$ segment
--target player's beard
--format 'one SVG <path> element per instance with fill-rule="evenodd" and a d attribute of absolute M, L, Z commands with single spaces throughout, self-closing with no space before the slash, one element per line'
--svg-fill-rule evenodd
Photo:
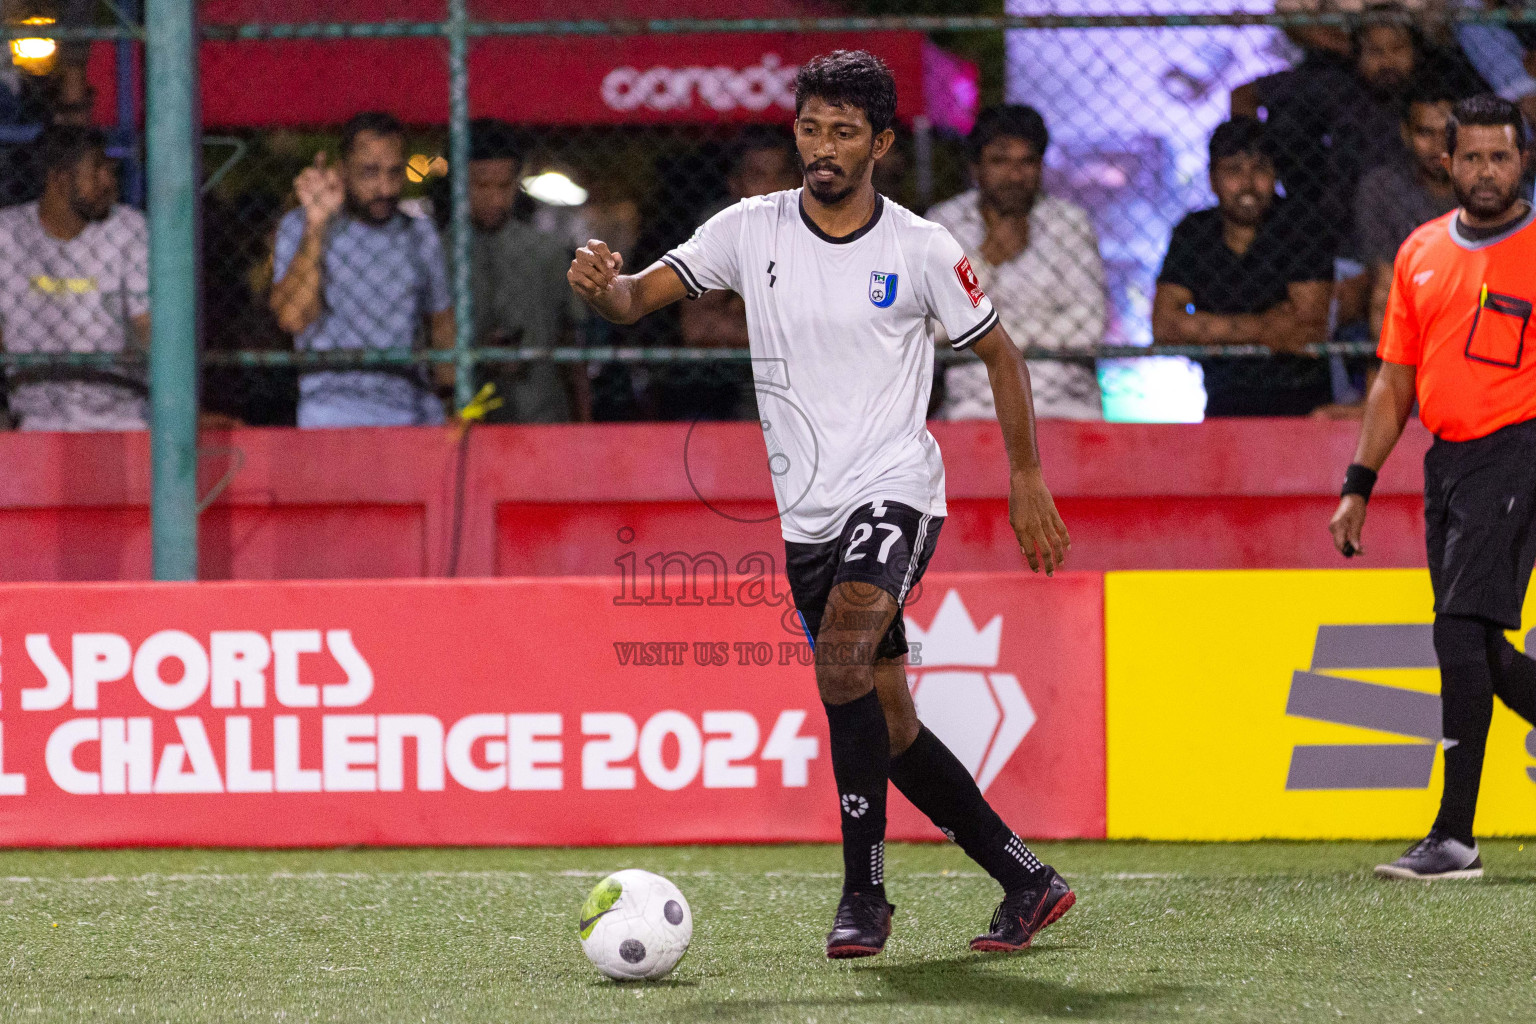
<path fill-rule="evenodd" d="M 1495 186 L 1485 186 L 1475 185 L 1471 190 L 1465 190 L 1452 178 L 1452 186 L 1457 203 L 1468 213 L 1481 220 L 1499 222 L 1513 211 L 1521 199 L 1521 182 L 1517 181 L 1506 190 L 1500 190 Z"/>
<path fill-rule="evenodd" d="M 819 203 L 829 206 L 834 206 L 845 200 L 856 191 L 859 182 L 863 180 L 868 161 L 864 161 L 849 170 L 829 160 L 817 160 L 804 167 L 805 187 Z M 811 177 L 812 170 L 830 168 L 837 173 L 830 181 L 823 183 L 814 181 Z"/>

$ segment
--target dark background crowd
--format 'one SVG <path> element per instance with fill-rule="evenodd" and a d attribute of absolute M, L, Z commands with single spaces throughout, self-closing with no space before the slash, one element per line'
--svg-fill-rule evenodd
<path fill-rule="evenodd" d="M 1444 12 L 1389 3 L 1364 7 L 1352 28 L 1312 27 L 1287 32 L 1302 56 L 1289 68 L 1232 89 L 1229 119 L 1211 133 L 1206 170 L 1215 206 L 1191 212 L 1171 231 L 1149 306 L 1154 345 L 1263 346 L 1270 357 L 1202 357 L 1206 415 L 1357 416 L 1373 360 L 1309 355 L 1306 348 L 1328 340 L 1370 342 L 1378 335 L 1396 249 L 1414 229 L 1457 205 L 1441 160 L 1452 103 L 1491 92 L 1536 115 L 1536 31 L 1521 25 L 1454 25 Z M 403 125 L 387 114 L 365 112 L 330 131 L 252 133 L 245 157 L 204 196 L 203 343 L 207 351 L 449 348 L 455 339 L 444 130 Z M 594 319 L 573 298 L 563 276 L 574 245 L 601 236 L 634 267 L 646 265 L 734 200 L 798 186 L 801 173 L 787 125 L 680 129 L 661 139 L 619 129 L 586 130 L 580 149 L 557 146 L 558 132 L 481 119 L 471 125 L 469 273 L 476 345 L 529 350 L 613 345 L 737 351 L 747 346 L 742 300 L 719 291 L 627 328 Z M 148 335 L 147 232 L 120 140 L 89 125 L 92 101 L 80 49 L 61 48 L 50 60 L 0 73 L 0 331 L 7 352 L 121 352 L 142 349 Z M 935 170 L 919 190 L 910 132 L 878 166 L 877 188 L 947 227 L 959 241 L 1015 341 L 1053 357 L 1030 360 L 1041 416 L 1092 420 L 1104 414 L 1094 349 L 1106 341 L 1106 269 L 1092 211 L 1046 187 L 1052 127 L 1030 106 L 990 104 L 966 137 L 940 138 Z M 575 363 L 534 360 L 481 365 L 476 385 L 495 385 L 491 423 L 755 418 L 750 365 L 740 361 Z M 211 422 L 328 427 L 441 423 L 451 409 L 451 374 L 444 365 L 355 369 L 205 368 L 202 403 Z M 25 429 L 130 429 L 145 425 L 143 372 L 64 366 L 10 370 L 6 388 L 8 421 Z M 980 363 L 957 362 L 937 374 L 932 415 L 959 419 L 994 415 Z M 538 175 L 579 194 L 565 199 L 533 187 Z M 58 18 L 84 17 L 66 3 Z"/>

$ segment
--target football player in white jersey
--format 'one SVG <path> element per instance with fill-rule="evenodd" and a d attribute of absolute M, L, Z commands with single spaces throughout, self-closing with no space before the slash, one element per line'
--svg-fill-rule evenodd
<path fill-rule="evenodd" d="M 903 603 L 931 558 L 945 513 L 943 461 L 924 421 L 932 384 L 932 323 L 940 324 L 956 350 L 973 347 L 987 368 L 1010 463 L 1010 521 L 1031 569 L 1052 574 L 1069 550 L 1069 538 L 1041 475 L 1027 369 L 950 233 L 879 196 L 872 186 L 873 168 L 894 142 L 895 82 L 883 62 L 864 51 L 837 51 L 808 62 L 797 74 L 795 134 L 805 187 L 744 200 L 714 216 L 687 242 L 637 274 L 623 274 L 623 258 L 597 239 L 579 249 L 567 275 L 573 289 L 607 320 L 628 324 L 668 304 L 714 289 L 732 289 L 745 300 L 760 410 L 795 604 L 815 652 L 816 680 L 829 720 L 831 761 L 840 796 L 845 882 L 826 953 L 833 958 L 875 955 L 884 948 L 893 915 L 882 885 L 887 782 L 895 786 L 1004 886 L 1004 896 L 986 932 L 970 942 L 975 951 L 1016 951 L 1073 905 L 1075 896 L 1059 874 L 1039 861 L 990 806 L 965 767 L 917 718 L 906 680 Z"/>

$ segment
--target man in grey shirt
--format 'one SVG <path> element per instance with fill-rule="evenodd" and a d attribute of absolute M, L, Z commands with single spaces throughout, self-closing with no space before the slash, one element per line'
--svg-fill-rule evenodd
<path fill-rule="evenodd" d="M 340 169 L 326 165 L 324 152 L 294 182 L 301 206 L 284 217 L 278 228 L 274 255 L 274 284 L 269 302 L 280 326 L 293 335 L 299 351 L 411 349 L 425 329 L 434 348 L 453 347 L 454 321 L 442 243 L 428 218 L 406 215 L 399 202 L 405 181 L 405 141 L 403 127 L 391 114 L 365 113 L 351 119 L 342 130 Z M 300 375 L 299 427 L 393 426 L 442 423 L 443 405 L 427 387 L 428 378 L 413 367 L 308 372 Z"/>
<path fill-rule="evenodd" d="M 0 336 L 7 351 L 21 353 L 119 353 L 144 348 L 149 332 L 148 281 L 148 231 L 143 213 L 117 202 L 116 166 L 105 154 L 105 136 L 97 129 L 54 125 L 45 130 L 33 147 L 46 181 L 40 201 L 0 210 Z M 30 430 L 145 430 L 148 404 L 141 372 L 128 368 L 52 366 L 10 371 L 10 409 L 20 428 Z"/>
<path fill-rule="evenodd" d="M 513 217 L 523 160 L 512 125 L 492 119 L 479 119 L 472 124 L 472 154 L 468 169 L 470 217 L 474 227 L 471 272 L 477 345 L 547 350 L 567 342 L 579 310 L 564 276 L 573 252 L 563 241 Z M 481 378 L 493 382 L 503 405 L 486 416 L 489 422 L 528 423 L 590 421 L 590 396 L 585 364 L 557 364 L 546 360 L 490 366 Z"/>
<path fill-rule="evenodd" d="M 1355 252 L 1369 275 L 1371 339 L 1379 339 L 1397 251 L 1414 229 L 1458 206 L 1446 167 L 1440 162 L 1446 148 L 1446 129 L 1454 99 L 1445 90 L 1429 81 L 1411 91 L 1405 103 L 1401 131 L 1406 151 L 1363 175 L 1354 203 Z"/>

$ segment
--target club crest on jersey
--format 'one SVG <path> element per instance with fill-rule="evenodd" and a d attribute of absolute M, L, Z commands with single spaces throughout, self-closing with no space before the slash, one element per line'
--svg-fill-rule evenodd
<path fill-rule="evenodd" d="M 881 272 L 876 271 L 871 274 L 869 297 L 873 305 L 879 308 L 888 308 L 893 304 L 897 296 L 898 282 L 898 274 Z"/>

